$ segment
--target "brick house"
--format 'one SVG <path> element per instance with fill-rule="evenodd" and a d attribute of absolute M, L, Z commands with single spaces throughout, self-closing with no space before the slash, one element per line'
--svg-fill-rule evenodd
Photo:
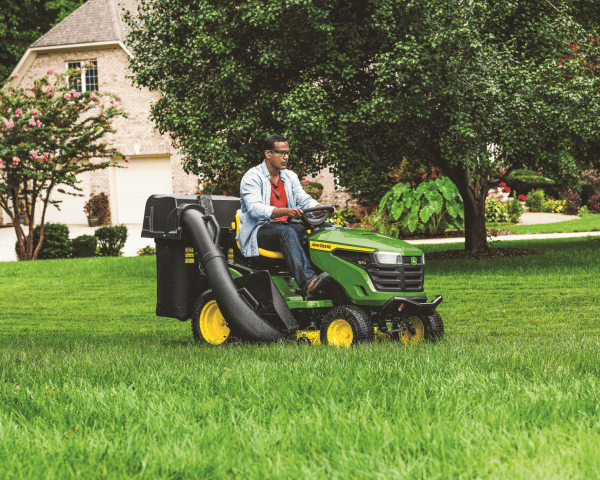
<path fill-rule="evenodd" d="M 124 111 L 129 114 L 129 119 L 117 118 L 114 122 L 116 133 L 105 137 L 107 142 L 132 159 L 129 164 L 119 161 L 124 168 L 111 168 L 94 172 L 88 172 L 80 177 L 84 197 L 76 197 L 53 192 L 53 198 L 62 200 L 61 211 L 51 206 L 47 212 L 47 221 L 71 224 L 87 224 L 83 206 L 90 194 L 104 192 L 110 197 L 111 223 L 141 223 L 146 199 L 153 193 L 196 193 L 197 177 L 186 174 L 182 169 L 180 156 L 167 136 L 160 135 L 149 118 L 151 103 L 158 100 L 160 93 L 134 87 L 130 79 L 129 58 L 131 54 L 124 42 L 126 34 L 126 27 L 121 14 L 123 8 L 135 10 L 137 0 L 89 0 L 29 47 L 13 72 L 19 76 L 10 83 L 15 87 L 32 85 L 34 79 L 43 76 L 50 69 L 60 72 L 93 61 L 96 67 L 81 77 L 82 89 L 105 91 L 121 96 Z"/>
<path fill-rule="evenodd" d="M 92 61 L 97 68 L 89 70 L 81 79 L 82 88 L 115 93 L 121 97 L 123 109 L 129 114 L 129 119 L 117 118 L 114 122 L 115 134 L 106 136 L 105 140 L 131 159 L 129 165 L 120 160 L 118 164 L 128 168 L 113 168 L 84 174 L 80 178 L 84 196 L 78 197 L 53 192 L 53 198 L 62 200 L 61 211 L 49 206 L 45 221 L 69 224 L 88 224 L 82 207 L 91 194 L 105 193 L 110 197 L 111 224 L 141 223 L 146 200 L 152 194 L 162 193 L 187 194 L 196 193 L 197 177 L 186 174 L 182 168 L 182 157 L 173 146 L 169 138 L 158 133 L 150 119 L 150 106 L 160 98 L 160 93 L 134 87 L 130 79 L 129 58 L 131 54 L 125 42 L 127 28 L 122 17 L 123 10 L 136 11 L 137 0 L 89 0 L 29 47 L 13 72 L 19 75 L 9 84 L 14 87 L 32 85 L 34 79 L 43 76 L 50 69 L 60 72 Z M 312 178 L 325 186 L 320 202 L 344 207 L 354 205 L 348 194 L 334 188 L 334 176 L 326 170 Z M 0 225 L 3 219 L 0 211 Z"/>

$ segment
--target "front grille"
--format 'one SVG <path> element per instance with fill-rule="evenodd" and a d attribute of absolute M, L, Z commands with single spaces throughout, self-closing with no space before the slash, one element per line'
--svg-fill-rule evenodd
<path fill-rule="evenodd" d="M 355 264 L 366 270 L 376 290 L 383 292 L 418 292 L 423 291 L 424 285 L 424 265 L 422 256 L 417 257 L 403 256 L 403 264 L 399 265 L 385 265 L 376 263 L 371 254 L 337 250 L 334 255 L 347 261 Z M 411 264 L 411 258 L 416 258 L 416 265 Z"/>

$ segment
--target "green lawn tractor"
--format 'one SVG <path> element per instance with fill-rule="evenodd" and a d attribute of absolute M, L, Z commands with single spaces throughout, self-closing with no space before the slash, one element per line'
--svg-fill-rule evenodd
<path fill-rule="evenodd" d="M 325 211 L 317 217 L 305 215 L 302 220 L 309 233 L 304 246 L 316 273 L 327 272 L 334 278 L 332 284 L 315 299 L 306 300 L 286 266 L 280 252 L 259 250 L 260 256 L 249 258 L 243 256 L 235 239 L 239 226 L 240 199 L 235 197 L 202 195 L 153 195 L 147 200 L 141 237 L 155 238 L 157 257 L 157 315 L 191 321 L 193 334 L 198 341 L 220 346 L 234 339 L 252 342 L 268 342 L 291 338 L 301 344 L 327 344 L 343 347 L 376 339 L 412 343 L 427 340 L 434 341 L 443 335 L 443 322 L 436 309 L 442 301 L 441 295 L 428 304 L 424 290 L 424 273 L 425 259 L 422 251 L 406 242 L 378 233 L 326 225 L 326 220 L 333 211 L 333 207 L 318 207 L 312 210 Z"/>

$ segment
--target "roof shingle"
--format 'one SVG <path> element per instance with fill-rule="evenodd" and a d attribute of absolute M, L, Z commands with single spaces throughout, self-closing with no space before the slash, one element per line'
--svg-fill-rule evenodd
<path fill-rule="evenodd" d="M 33 48 L 55 46 L 61 46 L 114 41 L 124 41 L 127 33 L 127 27 L 123 21 L 122 8 L 135 11 L 137 7 L 137 0 L 89 0 L 30 46 Z"/>

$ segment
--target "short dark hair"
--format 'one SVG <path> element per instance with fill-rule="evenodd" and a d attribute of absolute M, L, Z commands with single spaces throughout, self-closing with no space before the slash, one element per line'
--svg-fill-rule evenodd
<path fill-rule="evenodd" d="M 273 150 L 274 148 L 274 143 L 279 142 L 288 142 L 288 141 L 284 136 L 280 135 L 270 135 L 264 140 L 263 145 L 264 146 L 263 151 L 268 150 Z"/>

